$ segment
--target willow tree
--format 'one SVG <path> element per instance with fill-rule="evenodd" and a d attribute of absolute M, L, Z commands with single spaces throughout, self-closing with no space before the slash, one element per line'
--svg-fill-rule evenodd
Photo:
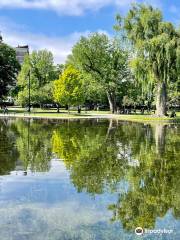
<path fill-rule="evenodd" d="M 178 77 L 178 55 L 180 43 L 179 39 L 180 35 L 179 34 L 171 23 L 163 21 L 163 17 L 161 11 L 152 7 L 148 5 L 140 4 L 135 4 L 129 11 L 124 19 L 122 25 L 121 18 L 118 18 L 120 25 L 124 31 L 127 38 L 131 44 L 134 50 L 132 60 L 132 65 L 136 76 L 139 81 L 140 79 L 142 83 L 147 86 L 150 82 L 155 85 L 156 93 L 156 114 L 159 116 L 163 116 L 167 114 L 166 104 L 167 100 L 167 84 L 172 81 L 175 81 Z"/>

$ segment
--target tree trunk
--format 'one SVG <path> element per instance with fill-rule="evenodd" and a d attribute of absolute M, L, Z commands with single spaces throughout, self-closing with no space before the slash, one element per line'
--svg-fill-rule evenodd
<path fill-rule="evenodd" d="M 166 116 L 167 114 L 167 110 L 166 106 L 167 96 L 166 83 L 164 82 L 159 82 L 157 86 L 156 105 L 156 115 L 159 116 Z"/>
<path fill-rule="evenodd" d="M 155 127 L 155 135 L 156 149 L 156 153 L 160 155 L 160 156 L 164 153 L 165 149 L 165 143 L 166 129 L 166 125 L 160 124 L 156 124 Z"/>
<path fill-rule="evenodd" d="M 61 112 L 60 111 L 60 107 L 58 103 L 57 105 L 57 113 Z"/>
<path fill-rule="evenodd" d="M 82 113 L 81 112 L 81 106 L 78 106 L 78 114 Z"/>
<path fill-rule="evenodd" d="M 117 111 L 116 98 L 115 93 L 111 92 L 109 92 L 111 93 L 107 92 L 107 97 L 109 102 L 110 110 L 113 114 Z"/>
<path fill-rule="evenodd" d="M 113 125 L 113 121 L 114 120 L 110 119 L 109 124 L 108 131 L 107 129 L 106 139 L 108 139 L 111 129 L 112 131 Z"/>

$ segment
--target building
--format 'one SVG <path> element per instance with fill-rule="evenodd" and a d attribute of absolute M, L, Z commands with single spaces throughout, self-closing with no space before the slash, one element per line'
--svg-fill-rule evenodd
<path fill-rule="evenodd" d="M 17 59 L 21 65 L 23 64 L 24 58 L 26 54 L 29 54 L 29 46 L 28 45 L 22 46 L 17 45 L 19 46 L 15 48 L 16 52 L 16 55 Z"/>
<path fill-rule="evenodd" d="M 22 66 L 24 59 L 24 58 L 26 54 L 29 54 L 29 46 L 27 45 L 22 46 L 18 45 L 19 46 L 14 48 L 16 52 L 16 57 L 18 61 Z M 0 30 L 0 44 L 3 43 L 3 38 Z"/>

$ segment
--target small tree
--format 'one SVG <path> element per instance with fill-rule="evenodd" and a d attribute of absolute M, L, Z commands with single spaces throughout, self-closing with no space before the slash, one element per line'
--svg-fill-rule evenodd
<path fill-rule="evenodd" d="M 71 66 L 67 66 L 67 67 L 59 78 L 59 79 L 54 82 L 54 94 L 53 92 L 54 99 L 56 102 L 62 105 L 67 105 L 68 107 L 68 112 L 70 106 L 77 106 L 81 105 L 84 101 L 84 86 L 82 76 L 80 72 L 73 67 Z"/>

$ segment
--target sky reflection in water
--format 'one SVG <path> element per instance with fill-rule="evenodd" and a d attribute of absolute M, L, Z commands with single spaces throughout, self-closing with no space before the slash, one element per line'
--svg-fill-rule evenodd
<path fill-rule="evenodd" d="M 0 235 L 3 240 L 37 240 L 58 240 L 91 239 L 95 240 L 138 239 L 133 230 L 138 226 L 150 229 L 173 229 L 173 234 L 155 235 L 145 235 L 140 239 L 180 239 L 180 177 L 180 158 L 179 145 L 180 127 L 176 125 L 149 125 L 123 122 L 98 120 L 61 121 L 0 120 Z"/>

